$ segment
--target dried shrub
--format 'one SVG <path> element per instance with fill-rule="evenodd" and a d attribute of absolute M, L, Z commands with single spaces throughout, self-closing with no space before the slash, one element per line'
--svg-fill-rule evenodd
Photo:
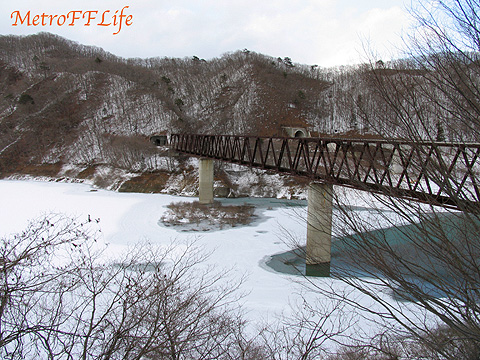
<path fill-rule="evenodd" d="M 34 100 L 32 96 L 28 94 L 22 94 L 19 99 L 18 103 L 22 105 L 29 104 L 34 104 Z"/>
<path fill-rule="evenodd" d="M 144 173 L 140 175 L 128 180 L 123 183 L 118 192 L 126 192 L 149 193 L 159 193 L 164 190 L 170 175 L 169 173 L 162 171 L 158 171 L 150 173 Z"/>
<path fill-rule="evenodd" d="M 215 202 L 210 205 L 201 204 L 197 201 L 192 202 L 176 202 L 168 205 L 168 210 L 161 220 L 164 224 L 177 226 L 181 225 L 190 226 L 194 225 L 198 226 L 202 224 L 203 230 L 208 230 L 217 224 L 221 229 L 225 224 L 234 227 L 237 225 L 247 225 L 253 220 L 255 207 L 249 204 L 237 205 L 224 205 L 219 202 Z"/>
<path fill-rule="evenodd" d="M 15 169 L 16 173 L 25 174 L 33 176 L 39 176 L 54 177 L 58 175 L 61 170 L 63 165 L 61 162 L 56 162 L 58 163 L 48 164 L 48 163 L 36 165 L 34 164 L 29 164 L 24 166 L 20 165 Z"/>
<path fill-rule="evenodd" d="M 89 179 L 94 177 L 96 169 L 96 166 L 88 166 L 88 167 L 81 171 L 77 176 L 78 179 Z"/>

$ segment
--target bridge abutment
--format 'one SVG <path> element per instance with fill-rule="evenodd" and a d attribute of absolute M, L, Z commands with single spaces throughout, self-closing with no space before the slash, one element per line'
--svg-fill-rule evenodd
<path fill-rule="evenodd" d="M 214 200 L 214 191 L 213 193 L 214 185 L 214 160 L 210 159 L 199 159 L 199 204 L 212 204 Z"/>
<path fill-rule="evenodd" d="M 331 250 L 332 214 L 332 206 L 333 185 L 329 184 L 311 183 L 308 189 L 307 235 L 306 256 L 306 275 L 321 276 L 329 276 L 330 272 Z"/>

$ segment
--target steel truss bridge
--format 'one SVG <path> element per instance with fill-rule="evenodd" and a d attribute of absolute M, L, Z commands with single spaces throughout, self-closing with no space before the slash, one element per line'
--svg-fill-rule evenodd
<path fill-rule="evenodd" d="M 214 159 L 261 169 L 308 178 L 314 181 L 349 187 L 465 211 L 480 212 L 480 144 L 472 143 L 414 142 L 392 140 L 349 139 L 339 138 L 292 138 L 214 135 L 172 134 L 170 140 L 170 146 L 178 152 L 200 157 Z"/>

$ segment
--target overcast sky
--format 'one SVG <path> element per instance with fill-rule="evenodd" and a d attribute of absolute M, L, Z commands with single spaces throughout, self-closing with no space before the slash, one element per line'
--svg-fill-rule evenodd
<path fill-rule="evenodd" d="M 365 58 L 365 44 L 379 53 L 378 57 L 387 60 L 396 54 L 396 50 L 401 44 L 401 36 L 412 24 L 404 3 L 410 4 L 410 0 L 198 0 L 100 0 L 34 0 L 12 0 L 1 2 L 0 34 L 32 34 L 45 31 L 57 34 L 86 45 L 94 45 L 121 57 L 189 57 L 194 55 L 206 59 L 218 57 L 225 53 L 245 49 L 276 57 L 290 57 L 293 62 L 328 67 L 362 62 Z M 44 17 L 45 27 L 41 23 L 41 18 L 37 19 L 38 25 L 33 27 L 34 15 L 55 15 L 50 26 L 48 17 Z M 72 11 L 80 11 L 74 15 L 81 18 L 72 22 L 72 13 L 62 26 L 58 26 L 57 21 Z M 29 10 L 31 25 L 17 21 L 17 26 L 13 26 L 18 14 L 23 20 Z M 89 11 L 99 11 L 91 14 L 90 26 L 85 26 Z M 124 8 L 121 30 L 118 21 L 121 9 Z M 110 26 L 101 26 L 104 11 L 104 23 Z M 113 17 L 118 9 L 115 26 Z"/>

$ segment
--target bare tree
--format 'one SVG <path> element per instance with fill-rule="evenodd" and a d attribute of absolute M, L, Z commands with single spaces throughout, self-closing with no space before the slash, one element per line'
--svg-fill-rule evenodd
<path fill-rule="evenodd" d="M 90 218 L 81 223 L 63 216 L 48 216 L 29 225 L 25 231 L 12 237 L 3 239 L 1 271 L 2 277 L 0 319 L 0 354 L 7 359 L 31 359 L 35 358 L 62 359 L 249 359 L 259 358 L 260 349 L 244 330 L 245 325 L 238 308 L 238 281 L 232 282 L 227 273 L 219 273 L 204 263 L 206 254 L 193 244 L 160 249 L 146 244 L 139 245 L 120 258 L 108 261 L 98 253 L 100 246 Z"/>
<path fill-rule="evenodd" d="M 469 0 L 439 0 L 430 8 L 419 8 L 411 10 L 419 22 L 416 32 L 410 37 L 408 59 L 379 64 L 376 59 L 363 70 L 363 80 L 368 86 L 370 105 L 356 99 L 357 113 L 368 126 L 384 136 L 403 139 L 407 145 L 395 147 L 391 154 L 391 175 L 395 180 L 394 157 L 403 152 L 403 160 L 397 163 L 401 176 L 408 176 L 419 188 L 438 187 L 456 205 L 454 210 L 442 207 L 433 199 L 418 203 L 409 199 L 397 198 L 394 193 L 372 194 L 350 191 L 343 194 L 339 187 L 335 189 L 334 233 L 336 237 L 332 247 L 331 275 L 355 289 L 370 301 L 363 301 L 336 293 L 336 289 L 324 289 L 312 280 L 309 288 L 326 296 L 340 298 L 374 323 L 383 327 L 375 338 L 357 338 L 340 354 L 341 358 L 392 358 L 477 359 L 480 353 L 480 269 L 480 204 L 467 200 L 478 199 L 477 185 L 474 179 L 480 170 L 478 148 L 468 149 L 468 142 L 478 142 L 480 137 L 480 97 L 479 26 L 480 4 Z M 465 169 L 453 171 L 453 165 L 459 158 L 466 161 Z M 439 153 L 439 161 L 430 161 L 431 151 Z M 434 142 L 431 147 L 425 145 L 425 141 Z M 405 161 L 410 161 L 407 174 Z M 358 211 L 359 206 L 369 210 Z"/>
<path fill-rule="evenodd" d="M 7 358 L 19 358 L 33 356 L 37 353 L 34 340 L 41 341 L 36 335 L 43 332 L 48 339 L 55 326 L 65 320 L 60 316 L 65 292 L 75 284 L 69 281 L 73 270 L 70 266 L 66 266 L 63 260 L 55 257 L 52 251 L 56 250 L 66 256 L 73 253 L 72 248 L 84 246 L 93 234 L 84 225 L 60 216 L 52 215 L 30 223 L 26 230 L 9 238 L 2 239 L 1 258 L 1 271 L 0 348 L 3 356 Z M 52 310 L 47 312 L 45 306 Z"/>
<path fill-rule="evenodd" d="M 336 264 L 332 263 L 332 276 L 337 277 L 372 300 L 375 306 L 368 306 L 349 298 L 344 299 L 368 316 L 385 321 L 384 339 L 395 340 L 397 344 L 414 344 L 394 349 L 398 356 L 423 356 L 446 359 L 477 359 L 480 353 L 480 270 L 480 205 L 476 203 L 464 207 L 464 200 L 472 198 L 476 185 L 473 181 L 462 189 L 445 186 L 444 192 L 457 206 L 456 210 L 441 208 L 434 201 L 423 204 L 397 198 L 390 194 L 364 196 L 365 204 L 371 209 L 366 217 L 353 210 L 358 204 L 358 196 L 336 194 L 337 209 L 335 222 L 338 239 L 333 248 Z M 365 73 L 374 95 L 375 106 L 361 114 L 373 129 L 380 123 L 393 123 L 383 135 L 408 140 L 410 149 L 424 159 L 429 155 L 421 141 L 448 140 L 455 150 L 443 153 L 444 162 L 418 163 L 409 170 L 416 180 L 422 174 L 437 186 L 445 185 L 439 179 L 450 178 L 456 184 L 461 183 L 466 173 L 453 173 L 449 165 L 459 157 L 469 160 L 469 172 L 478 173 L 478 153 L 471 153 L 463 146 L 468 142 L 478 142 L 480 137 L 480 96 L 479 27 L 480 5 L 476 0 L 439 0 L 432 9 L 422 8 L 412 10 L 419 23 L 416 33 L 410 37 L 410 59 L 383 64 L 380 68 L 374 61 Z M 378 342 L 371 340 L 368 346 L 382 349 Z M 332 296 L 332 292 L 317 287 L 316 290 Z M 441 148 L 442 144 L 438 143 L 432 148 Z"/>
<path fill-rule="evenodd" d="M 267 358 L 278 360 L 302 360 L 327 358 L 328 354 L 332 352 L 337 345 L 347 342 L 348 334 L 354 328 L 357 318 L 354 314 L 349 312 L 343 301 L 338 298 L 320 299 L 312 303 L 301 295 L 297 302 L 290 305 L 289 310 L 293 315 L 281 315 L 275 323 L 265 325 L 259 335 Z"/>

